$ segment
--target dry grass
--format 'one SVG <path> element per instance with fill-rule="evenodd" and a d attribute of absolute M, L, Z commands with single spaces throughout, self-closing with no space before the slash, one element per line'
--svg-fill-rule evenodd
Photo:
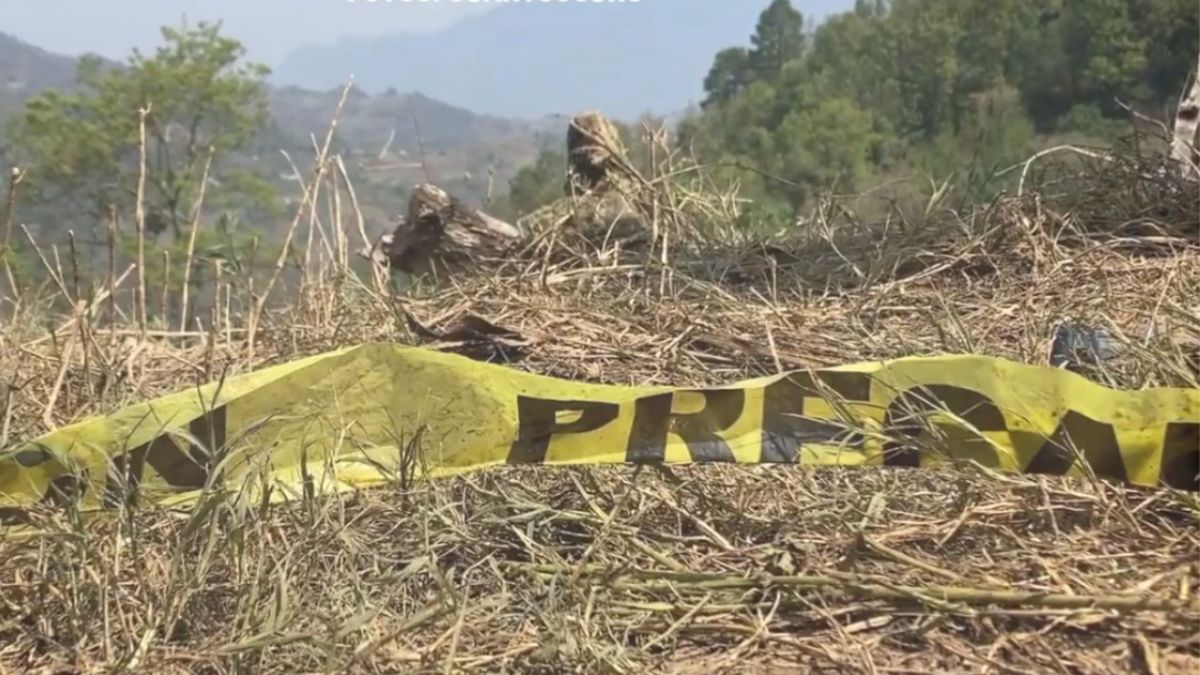
<path fill-rule="evenodd" d="M 513 468 L 437 482 L 308 499 L 273 508 L 236 507 L 211 494 L 185 514 L 142 509 L 86 525 L 68 511 L 43 523 L 53 534 L 30 541 L 0 541 L 0 672 L 796 672 L 1195 672 L 1200 666 L 1200 506 L 1192 495 L 1080 481 L 949 472 L 713 466 L 666 470 Z M 347 344 L 385 340 L 460 351 L 540 373 L 612 383 L 703 384 L 793 368 L 917 354 L 976 352 L 1043 364 L 1055 325 L 1071 318 L 1107 328 L 1125 349 L 1087 374 L 1114 387 L 1200 386 L 1200 273 L 1194 186 L 1159 190 L 1160 211 L 1104 209 L 1096 186 L 1085 209 L 1035 193 L 952 214 L 934 196 L 923 214 L 863 225 L 830 201 L 816 209 L 802 240 L 739 243 L 683 226 L 690 213 L 708 217 L 732 203 L 726 194 L 704 203 L 702 189 L 652 195 L 649 217 L 666 219 L 639 248 L 588 235 L 558 214 L 541 224 L 535 245 L 509 264 L 397 293 L 377 274 L 353 274 L 345 253 L 356 236 L 368 247 L 346 176 L 323 154 L 288 238 L 305 250 L 280 257 L 270 276 L 281 292 L 293 262 L 306 261 L 284 303 L 249 286 L 216 285 L 194 331 L 169 330 L 123 299 L 118 273 L 82 291 L 55 252 L 42 252 L 55 300 L 68 314 L 48 313 L 46 294 L 8 295 L 0 338 L 0 447 L 125 403 Z M 1097 212 L 1166 221 L 1133 237 L 1128 223 L 1104 224 Z M 1090 175 L 1116 185 L 1145 169 L 1140 160 Z M 670 158 L 636 189 L 670 191 Z M 335 194 L 346 217 L 321 218 Z M 482 335 L 487 324 L 508 329 L 502 339 Z M 156 298 L 153 278 L 139 298 Z"/>
<path fill-rule="evenodd" d="M 512 469 L 419 486 L 304 502 L 285 509 L 239 512 L 214 502 L 183 518 L 145 511 L 106 525 L 81 528 L 63 522 L 60 533 L 34 544 L 4 544 L 1 664 L 15 671 L 89 672 L 113 668 L 149 672 L 770 672 L 790 666 L 829 671 L 1195 672 L 1198 659 L 1195 613 L 1086 607 L 1133 592 L 1167 605 L 1196 599 L 1196 512 L 1176 496 L 1084 487 L 1051 480 L 991 480 L 948 473 L 705 467 L 659 474 L 650 469 Z M 1004 602 L 1013 593 L 1056 594 L 1021 604 Z M 970 589 L 947 600 L 944 586 Z"/>

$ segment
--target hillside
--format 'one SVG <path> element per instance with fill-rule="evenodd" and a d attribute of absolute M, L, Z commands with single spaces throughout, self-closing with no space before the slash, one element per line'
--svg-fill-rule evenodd
<path fill-rule="evenodd" d="M 21 106 L 26 99 L 45 89 L 70 87 L 74 82 L 75 58 L 50 53 L 0 31 L 0 118 L 5 117 Z"/>
<path fill-rule="evenodd" d="M 479 115 L 420 94 L 386 91 L 374 96 L 355 90 L 345 106 L 336 137 L 336 149 L 347 156 L 347 165 L 359 180 L 365 209 L 374 217 L 384 217 L 402 206 L 409 186 L 424 179 L 421 145 L 429 178 L 473 200 L 485 199 L 488 189 L 488 169 L 492 170 L 493 191 L 502 192 L 518 168 L 535 157 L 550 129 L 557 138 L 561 124 L 554 120 L 531 122 Z M 264 170 L 282 185 L 292 185 L 291 167 L 280 151 L 288 152 L 298 163 L 311 155 L 310 134 L 322 134 L 337 105 L 341 88 L 311 91 L 295 87 L 274 87 L 269 90 L 271 120 L 250 153 L 234 160 Z M 71 89 L 74 85 L 77 59 L 47 51 L 0 32 L 0 148 L 6 123 L 32 95 L 50 89 Z M 416 141 L 419 126 L 422 143 Z"/>
<path fill-rule="evenodd" d="M 619 118 L 633 118 L 647 111 L 669 113 L 701 97 L 700 84 L 715 52 L 742 39 L 752 31 L 763 2 L 706 2 L 703 12 L 695 12 L 691 0 L 659 0 L 628 4 L 555 3 L 513 4 L 465 20 L 432 34 L 397 33 L 375 38 L 346 38 L 332 44 L 307 46 L 293 51 L 276 69 L 276 81 L 313 87 L 331 87 L 351 74 L 370 92 L 391 87 L 419 90 L 466 108 L 509 116 L 532 117 L 598 107 Z M 821 0 L 804 3 L 803 10 L 810 21 L 854 5 L 848 0 Z"/>
<path fill-rule="evenodd" d="M 334 149 L 346 156 L 347 166 L 353 172 L 368 211 L 379 217 L 402 210 L 410 186 L 427 178 L 475 202 L 487 199 L 490 169 L 493 195 L 505 192 L 509 181 L 523 165 L 530 163 L 551 137 L 557 141 L 564 123 L 551 119 L 529 122 L 476 114 L 415 92 L 401 93 L 391 90 L 375 95 L 353 90 L 337 126 Z M 317 92 L 296 87 L 280 87 L 269 90 L 271 123 L 258 144 L 259 153 L 277 163 L 280 173 L 292 171 L 278 150 L 285 150 L 298 162 L 312 156 L 310 134 L 322 134 L 340 98 L 340 87 Z"/>

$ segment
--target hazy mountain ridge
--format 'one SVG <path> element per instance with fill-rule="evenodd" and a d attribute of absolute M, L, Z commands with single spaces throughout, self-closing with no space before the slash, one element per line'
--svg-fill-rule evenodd
<path fill-rule="evenodd" d="M 539 122 L 516 120 L 477 114 L 416 92 L 400 93 L 392 89 L 372 96 L 357 88 L 352 89 L 337 130 L 340 140 L 359 150 L 381 150 L 394 129 L 395 135 L 389 148 L 417 151 L 417 131 L 428 149 L 439 150 L 471 144 L 481 138 L 493 139 L 499 136 L 527 136 L 546 129 L 550 122 L 544 120 Z M 293 86 L 269 88 L 270 107 L 273 119 L 284 129 L 305 134 L 324 130 L 341 94 L 341 88 L 316 91 Z"/>
<path fill-rule="evenodd" d="M 0 32 L 0 117 L 6 116 L 20 107 L 29 98 L 47 89 L 72 87 L 75 82 L 76 59 L 52 53 L 22 41 L 6 33 Z"/>
<path fill-rule="evenodd" d="M 274 77 L 277 82 L 325 88 L 351 77 L 371 92 L 389 88 L 418 91 L 469 109 L 514 117 L 536 117 L 548 113 L 567 114 L 594 106 L 617 118 L 633 119 L 647 110 L 662 113 L 680 109 L 699 97 L 701 82 L 714 53 L 725 47 L 746 42 L 764 2 L 709 2 L 699 12 L 694 0 L 645 0 L 635 3 L 518 3 L 465 19 L 444 30 L 427 34 L 395 34 L 377 38 L 343 39 L 331 45 L 315 45 L 294 50 L 278 68 Z M 847 3 L 832 0 L 817 4 L 831 7 Z"/>
<path fill-rule="evenodd" d="M 527 163 L 532 162 L 545 144 L 557 141 L 565 131 L 566 120 L 523 121 L 476 114 L 417 93 L 387 91 L 372 96 L 354 88 L 350 94 L 338 122 L 332 150 L 343 155 L 365 209 L 377 220 L 402 211 L 411 186 L 429 180 L 471 201 L 480 202 L 507 191 L 508 181 Z M 288 86 L 269 90 L 271 125 L 255 145 L 262 156 L 278 166 L 281 178 L 292 171 L 278 151 L 285 150 L 304 167 L 312 155 L 311 133 L 321 140 L 340 99 L 341 88 L 317 91 Z"/>

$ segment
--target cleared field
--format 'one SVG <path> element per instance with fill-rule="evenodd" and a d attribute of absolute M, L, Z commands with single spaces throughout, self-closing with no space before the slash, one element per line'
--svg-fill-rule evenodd
<path fill-rule="evenodd" d="M 15 672 L 795 672 L 1195 672 L 1200 665 L 1200 506 L 1193 492 L 1134 489 L 1099 480 L 994 474 L 972 466 L 929 470 L 705 466 L 620 468 L 513 468 L 340 495 L 311 495 L 279 507 L 236 506 L 215 496 L 177 513 L 144 506 L 94 521 L 59 512 L 38 521 L 50 534 L 29 540 L 0 539 L 0 670 Z M 1055 328 L 1067 320 L 1103 328 L 1118 349 L 1081 371 L 1111 388 L 1198 387 L 1200 268 L 1196 187 L 1115 156 L 1056 196 L 1044 189 L 953 213 L 931 199 L 921 218 L 866 225 L 830 205 L 819 209 L 805 239 L 764 242 L 685 231 L 683 218 L 663 220 L 676 248 L 616 249 L 593 230 L 545 228 L 524 256 L 402 293 L 350 273 L 342 243 L 354 232 L 347 222 L 315 222 L 307 240 L 311 259 L 288 305 L 256 315 L 257 299 L 237 283 L 216 287 L 213 310 L 194 332 L 138 320 L 137 307 L 109 306 L 116 283 L 77 290 L 66 262 L 45 294 L 25 294 L 0 332 L 4 445 L 145 398 L 343 346 L 376 340 L 418 344 L 565 378 L 621 384 L 710 385 L 792 369 L 925 354 L 978 353 L 1046 365 Z M 655 192 L 651 201 L 687 211 L 683 194 Z"/>

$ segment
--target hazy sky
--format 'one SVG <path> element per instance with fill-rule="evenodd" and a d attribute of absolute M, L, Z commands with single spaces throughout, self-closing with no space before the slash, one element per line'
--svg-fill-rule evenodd
<path fill-rule="evenodd" d="M 222 19 L 225 34 L 241 39 L 254 59 L 274 66 L 290 49 L 312 43 L 334 42 L 342 36 L 375 35 L 394 32 L 435 30 L 471 14 L 495 8 L 493 4 L 453 0 L 430 2 L 406 0 L 309 0 L 0 0 L 0 30 L 53 52 L 75 55 L 90 51 L 116 59 L 124 59 L 134 46 L 149 50 L 160 43 L 159 30 L 163 25 L 178 24 L 185 16 L 191 21 Z"/>
<path fill-rule="evenodd" d="M 589 12 L 571 16 L 564 3 L 582 2 L 599 11 L 598 0 L 0 0 L 0 30 L 49 51 L 74 56 L 90 51 L 123 62 L 134 47 L 150 52 L 160 44 L 162 26 L 220 20 L 223 34 L 241 40 L 251 58 L 276 70 L 275 82 L 320 88 L 336 86 L 352 73 L 369 92 L 393 86 L 402 91 L 417 91 L 473 111 L 512 116 L 531 116 L 587 105 L 634 117 L 642 111 L 673 112 L 700 95 L 702 79 L 718 49 L 747 42 L 759 13 L 770 0 L 611 0 L 641 3 L 638 11 Z M 545 64 L 572 62 L 576 73 L 590 73 L 565 85 L 558 70 L 542 68 L 542 80 L 533 76 L 534 69 L 515 70 L 494 59 L 471 66 L 473 48 Z M 623 54 L 639 60 L 636 67 L 615 58 L 578 61 L 580 44 L 599 53 L 609 48 L 609 35 L 623 35 L 634 41 Z M 855 0 L 791 0 L 804 13 L 810 28 L 831 12 L 852 8 Z M 433 32 L 492 11 L 503 14 L 461 29 L 430 45 L 404 34 Z M 421 53 L 399 60 L 426 60 L 416 71 L 397 70 L 394 62 L 409 46 Z M 307 51 L 309 61 L 284 60 L 294 49 L 318 46 Z M 443 39 L 454 47 L 438 51 Z"/>
<path fill-rule="evenodd" d="M 133 46 L 148 50 L 160 44 L 159 29 L 164 25 L 177 24 L 186 16 L 191 21 L 222 19 L 225 34 L 238 38 L 247 48 L 252 59 L 276 66 L 288 51 L 305 45 L 337 42 L 339 38 L 437 30 L 467 16 L 496 9 L 505 0 L 286 0 L 0 0 L 0 30 L 51 51 L 71 55 L 92 52 L 123 61 Z M 796 0 L 792 3 L 808 15 L 851 7 L 854 0 Z M 694 0 L 697 12 L 708 2 L 753 2 L 765 7 L 768 0 Z"/>

